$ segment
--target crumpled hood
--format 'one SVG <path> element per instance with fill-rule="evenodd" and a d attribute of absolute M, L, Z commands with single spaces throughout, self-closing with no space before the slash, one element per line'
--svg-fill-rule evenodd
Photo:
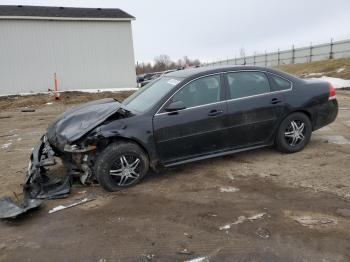
<path fill-rule="evenodd" d="M 79 106 L 73 108 L 67 111 L 58 117 L 54 122 L 50 124 L 47 130 L 47 137 L 50 143 L 51 144 L 63 151 L 64 146 L 68 143 L 74 142 L 105 121 L 109 117 L 123 107 L 119 102 L 111 98 L 107 98 L 86 103 Z"/>

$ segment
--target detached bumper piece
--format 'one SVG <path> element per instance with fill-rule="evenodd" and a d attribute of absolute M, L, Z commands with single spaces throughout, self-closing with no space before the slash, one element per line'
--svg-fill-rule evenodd
<path fill-rule="evenodd" d="M 25 182 L 23 186 L 23 201 L 13 201 L 10 197 L 6 197 L 0 200 L 0 218 L 14 218 L 33 209 L 38 208 L 42 203 L 44 199 L 51 199 L 64 198 L 69 195 L 72 183 L 70 176 L 62 180 L 56 177 L 47 175 L 47 169 L 44 167 L 56 165 L 55 157 L 54 159 L 55 154 L 47 140 L 46 136 L 43 136 L 40 141 L 33 150 L 27 173 Z"/>
<path fill-rule="evenodd" d="M 14 218 L 30 210 L 34 209 L 38 207 L 42 204 L 43 200 L 32 199 L 25 197 L 22 203 L 15 203 L 10 197 L 6 197 L 1 200 L 0 201 L 0 217 L 1 219 L 5 219 Z"/>

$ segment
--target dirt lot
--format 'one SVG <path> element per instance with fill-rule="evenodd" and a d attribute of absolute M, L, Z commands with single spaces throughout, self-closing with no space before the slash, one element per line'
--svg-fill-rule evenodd
<path fill-rule="evenodd" d="M 311 143 L 303 152 L 291 155 L 281 154 L 269 148 L 182 166 L 159 174 L 149 174 L 138 186 L 116 193 L 107 193 L 97 186 L 93 187 L 74 186 L 72 196 L 63 200 L 47 201 L 39 210 L 17 220 L 0 221 L 0 261 L 183 261 L 203 257 L 210 261 L 350 261 L 350 91 L 337 91 L 341 109 L 337 121 L 328 127 L 314 133 Z M 0 99 L 0 196 L 9 195 L 20 190 L 31 149 L 38 140 L 50 121 L 74 103 L 111 95 L 107 94 L 70 96 L 63 97 L 62 101 L 47 105 L 53 99 L 45 96 L 4 99 Z M 95 197 L 95 201 L 53 214 L 47 214 L 50 209 L 61 204 L 70 204 L 85 197 Z M 33 113 L 22 113 L 20 107 L 31 105 L 37 110 Z M 120 98 L 126 94 L 112 94 Z"/>

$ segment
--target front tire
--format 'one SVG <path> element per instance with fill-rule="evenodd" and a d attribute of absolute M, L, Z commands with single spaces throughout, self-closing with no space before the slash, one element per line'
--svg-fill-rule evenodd
<path fill-rule="evenodd" d="M 282 152 L 287 153 L 295 153 L 303 150 L 310 140 L 312 132 L 312 125 L 310 120 L 308 116 L 303 113 L 297 112 L 298 113 L 293 113 L 284 119 L 280 125 L 276 138 L 275 144 L 277 149 Z"/>
<path fill-rule="evenodd" d="M 98 157 L 95 164 L 95 171 L 96 177 L 101 186 L 107 191 L 114 192 L 137 184 L 146 174 L 149 168 L 149 160 L 143 149 L 136 144 L 129 142 L 115 142 L 117 143 L 110 144 Z"/>

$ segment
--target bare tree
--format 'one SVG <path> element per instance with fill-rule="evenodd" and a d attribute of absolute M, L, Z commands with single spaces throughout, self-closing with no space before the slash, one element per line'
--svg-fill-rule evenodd
<path fill-rule="evenodd" d="M 197 59 L 191 60 L 188 56 L 184 56 L 182 59 L 178 59 L 177 62 L 172 61 L 168 55 L 160 55 L 154 58 L 153 66 L 151 63 L 137 63 L 136 67 L 136 71 L 137 75 L 148 73 L 156 72 L 160 72 L 173 69 L 181 69 L 186 67 L 199 66 L 201 63 L 199 59 Z"/>
<path fill-rule="evenodd" d="M 168 70 L 169 66 L 170 68 L 171 61 L 170 57 L 167 55 L 160 55 L 154 58 L 154 68 L 158 71 L 163 71 Z"/>

